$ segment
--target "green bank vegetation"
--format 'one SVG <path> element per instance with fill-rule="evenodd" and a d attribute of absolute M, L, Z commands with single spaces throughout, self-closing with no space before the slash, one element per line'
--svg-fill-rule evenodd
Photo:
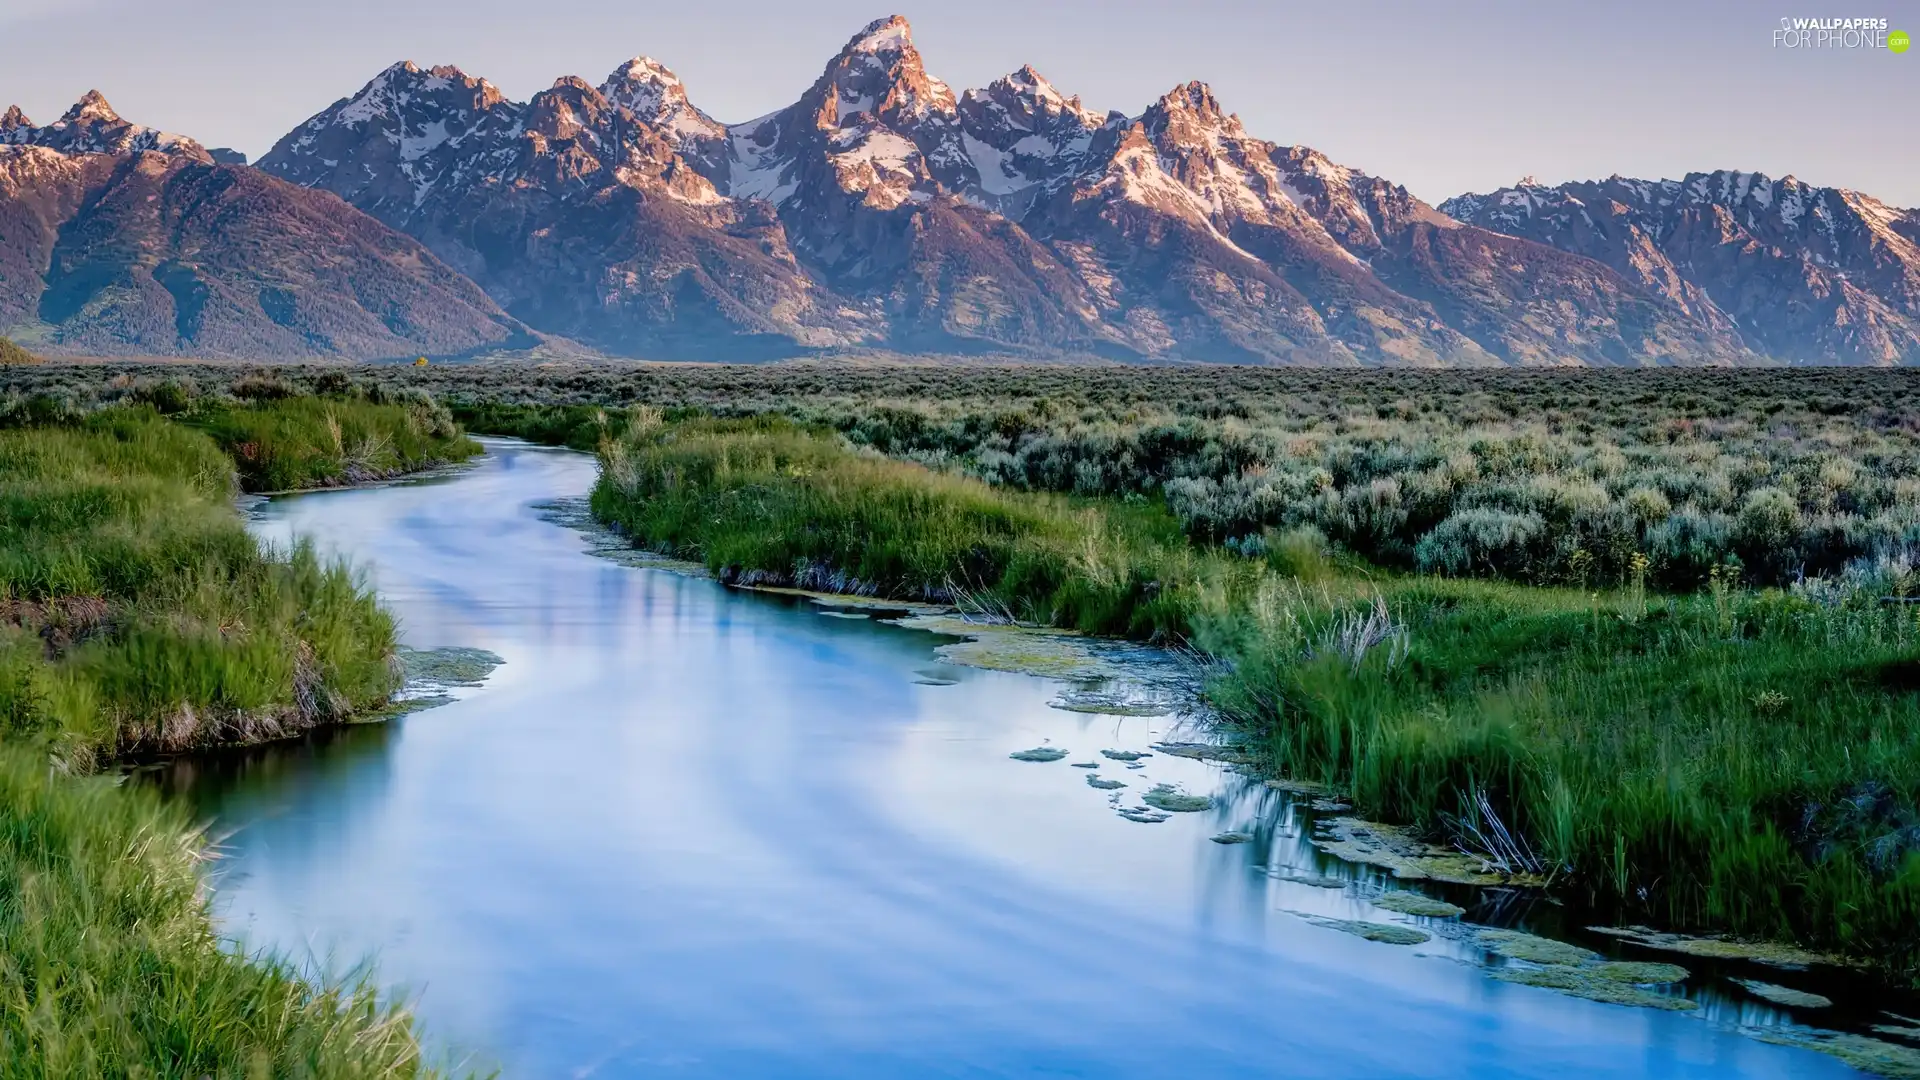
<path fill-rule="evenodd" d="M 452 365 L 355 369 L 352 381 L 395 395 L 426 388 L 476 430 L 511 432 L 589 450 L 631 403 L 724 416 L 775 414 L 840 431 L 856 444 L 1017 489 L 1106 497 L 1136 495 L 1165 504 L 1191 538 L 1203 544 L 1258 544 L 1265 530 L 1311 526 L 1372 565 L 1425 574 L 1486 577 L 1572 587 L 1626 584 L 1640 576 L 1656 590 L 1702 590 L 1715 569 L 1731 567 L 1744 585 L 1782 585 L 1802 576 L 1834 577 L 1860 561 L 1913 559 L 1920 542 L 1920 370 L 1346 371 L 1241 368 L 1013 367 L 946 363 L 921 365 L 613 366 Z M 19 372 L 15 381 L 84 398 L 123 371 L 46 364 Z M 271 377 L 315 388 L 350 378 L 337 369 L 284 369 Z M 210 386 L 261 377 L 243 368 L 193 368 L 191 377 Z"/>
<path fill-rule="evenodd" d="M 1213 692 L 1227 717 L 1279 772 L 1349 787 L 1364 813 L 1408 822 L 1514 868 L 1539 867 L 1566 896 L 1626 918 L 1799 941 L 1871 957 L 1908 980 L 1920 972 L 1912 925 L 1920 881 L 1920 755 L 1915 755 L 1920 532 L 1920 371 L 1393 372 L 800 364 L 758 367 L 636 365 L 188 372 L 208 388 L 266 377 L 323 390 L 328 380 L 389 398 L 429 389 L 474 428 L 604 451 L 595 511 L 645 544 L 704 561 L 724 577 L 953 599 L 1038 622 L 1192 643 L 1222 661 Z M 91 401 L 124 373 L 39 366 L 17 380 L 55 395 Z"/>
<path fill-rule="evenodd" d="M 1560 588 L 1393 572 L 1339 554 L 1311 528 L 1264 531 L 1256 553 L 1192 544 L 1162 503 L 1023 492 L 861 450 L 836 433 L 775 419 L 668 421 L 649 408 L 618 418 L 621 437 L 605 442 L 593 510 L 644 546 L 703 561 L 725 579 L 957 600 L 976 609 L 1085 630 L 1190 642 L 1223 661 L 1212 690 L 1224 713 L 1278 773 L 1346 786 L 1363 813 L 1414 823 L 1502 865 L 1550 874 L 1566 896 L 1665 925 L 1783 938 L 1876 958 L 1907 978 L 1917 970 L 1912 920 L 1920 910 L 1920 667 L 1915 609 L 1879 601 L 1920 584 L 1906 575 L 1803 581 L 1791 589 L 1742 590 L 1733 569 L 1711 571 L 1705 591 L 1667 596 L 1649 589 L 1644 557 L 1624 587 Z"/>
<path fill-rule="evenodd" d="M 335 483 L 461 459 L 476 448 L 428 406 L 198 394 L 177 381 L 128 383 L 108 406 L 84 409 L 56 398 L 12 396 L 0 404 L 0 958 L 0 1071 L 11 1077 L 234 1076 L 390 1077 L 422 1072 L 411 1022 L 363 986 L 315 986 L 278 961 L 250 961 L 220 949 L 206 913 L 196 866 L 199 839 L 187 819 L 149 793 L 91 775 L 126 757 L 286 737 L 382 704 L 396 687 L 393 622 L 346 566 L 324 564 L 309 548 L 264 552 L 244 528 L 233 502 L 240 489 Z"/>

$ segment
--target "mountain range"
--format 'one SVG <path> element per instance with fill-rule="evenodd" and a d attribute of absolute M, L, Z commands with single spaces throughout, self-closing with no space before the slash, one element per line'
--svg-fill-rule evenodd
<path fill-rule="evenodd" d="M 746 123 L 726 124 L 703 112 L 669 68 L 641 56 L 595 84 L 570 76 L 523 103 L 457 68 L 396 64 L 293 130 L 252 168 L 186 138 L 128 124 L 92 94 L 58 123 L 37 129 L 14 109 L 0 119 L 0 328 L 52 351 L 363 357 L 484 352 L 560 338 L 612 356 L 752 361 L 838 350 L 1345 365 L 1920 363 L 1920 215 L 1853 192 L 1742 173 L 1509 188 L 1428 205 L 1392 182 L 1250 134 L 1202 82 L 1177 86 L 1136 116 L 1093 110 L 1028 67 L 960 93 L 926 71 L 905 20 L 893 16 L 856 33 L 794 104 Z"/>

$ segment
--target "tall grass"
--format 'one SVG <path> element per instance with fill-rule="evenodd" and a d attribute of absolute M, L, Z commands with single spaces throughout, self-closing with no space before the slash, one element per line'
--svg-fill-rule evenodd
<path fill-rule="evenodd" d="M 285 736 L 380 702 L 392 690 L 393 623 L 346 567 L 324 565 L 304 546 L 280 560 L 264 556 L 232 510 L 233 466 L 212 440 L 145 407 L 104 409 L 72 425 L 0 431 L 0 706 L 6 735 L 40 738 L 68 766 L 83 769 L 124 755 Z"/>
<path fill-rule="evenodd" d="M 704 562 L 725 580 L 760 581 L 928 599 L 988 598 L 1032 619 L 1099 633 L 1162 637 L 1185 633 L 1183 594 L 1196 561 L 1171 519 L 1153 505 L 1099 506 L 1066 498 L 1005 492 L 970 478 L 933 473 L 920 466 L 852 452 L 840 443 L 777 418 L 734 421 L 691 420 L 668 425 L 654 418 L 630 424 L 626 437 L 603 445 L 602 476 L 591 498 L 595 514 L 651 548 Z"/>
<path fill-rule="evenodd" d="M 1018 492 L 856 450 L 840 437 L 775 420 L 666 422 L 643 410 L 623 438 L 605 443 L 594 511 L 644 545 L 703 560 L 724 577 L 850 588 L 898 596 L 977 598 L 1051 624 L 1144 637 L 1184 637 L 1226 662 L 1212 690 L 1226 717 L 1278 772 L 1345 785 L 1364 812 L 1409 822 L 1495 859 L 1515 854 L 1483 849 L 1498 820 L 1569 898 L 1670 925 L 1791 939 L 1873 957 L 1910 979 L 1920 967 L 1912 920 L 1920 908 L 1920 665 L 1920 624 L 1905 606 L 1878 603 L 1880 594 L 1906 590 L 1906 580 L 1806 581 L 1793 590 L 1741 591 L 1724 576 L 1697 596 L 1650 596 L 1640 583 L 1603 593 L 1396 574 L 1331 557 L 1314 533 L 1268 534 L 1260 560 L 1191 545 L 1155 505 Z"/>
<path fill-rule="evenodd" d="M 127 756 L 281 738 L 382 703 L 396 687 L 394 622 L 346 566 L 321 562 L 309 547 L 266 553 L 248 534 L 233 505 L 241 485 L 269 488 L 380 474 L 470 452 L 458 431 L 407 405 L 283 398 L 198 400 L 178 383 L 158 383 L 123 403 L 93 410 L 47 401 L 6 409 L 0 436 L 0 1075 L 28 1077 L 409 1077 L 423 1074 L 411 1021 L 365 986 L 315 986 L 280 961 L 242 958 L 221 948 L 211 928 L 196 868 L 200 840 L 177 809 L 88 773 Z"/>
<path fill-rule="evenodd" d="M 51 1080 L 98 1078 L 392 1078 L 424 1075 L 410 1020 L 363 985 L 315 986 L 278 961 L 243 958 L 222 948 L 212 932 L 195 862 L 199 841 L 179 811 L 165 807 L 146 789 L 118 789 L 103 778 L 56 777 L 28 748 L 0 747 L 0 1002 L 0 1075 Z"/>

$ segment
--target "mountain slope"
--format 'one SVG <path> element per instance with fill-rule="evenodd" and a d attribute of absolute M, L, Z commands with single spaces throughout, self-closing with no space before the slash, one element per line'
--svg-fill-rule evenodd
<path fill-rule="evenodd" d="M 670 71 L 639 59 L 614 72 L 601 88 L 567 77 L 525 104 L 507 101 L 488 83 L 451 68 L 397 64 L 285 137 L 258 166 L 300 184 L 330 189 L 393 227 L 409 232 L 484 287 L 508 311 L 538 328 L 627 354 L 697 359 L 758 359 L 804 348 L 854 344 L 879 336 L 866 318 L 800 271 L 771 208 L 724 198 L 676 147 L 718 146 L 720 129 L 687 103 Z M 724 154 L 714 149 L 710 166 L 724 167 Z"/>
<path fill-rule="evenodd" d="M 16 122 L 0 147 L 0 333 L 63 352 L 263 358 L 332 357 L 371 358 L 457 353 L 519 341 L 525 334 L 480 289 L 433 257 L 417 241 L 383 226 L 330 194 L 301 188 L 249 168 L 217 164 L 200 144 L 121 122 L 98 95 L 89 95 L 62 123 L 39 129 Z"/>
<path fill-rule="evenodd" d="M 0 328 L 67 351 L 386 356 L 479 349 L 530 331 L 564 336 L 617 355 L 659 359 L 758 360 L 863 346 L 918 352 L 1104 356 L 1130 360 L 1446 366 L 1920 361 L 1920 212 L 1894 209 L 1858 193 L 1738 173 L 1509 189 L 1428 206 L 1393 182 L 1251 134 L 1200 81 L 1179 85 L 1135 116 L 1092 109 L 1029 67 L 960 93 L 928 72 L 905 19 L 894 15 L 856 32 L 792 105 L 734 125 L 703 112 L 671 69 L 642 55 L 596 84 L 568 76 L 523 103 L 457 68 L 395 64 L 293 130 L 251 171 L 232 153 L 124 121 L 95 93 L 43 128 L 12 109 L 0 118 Z"/>
<path fill-rule="evenodd" d="M 1701 322 L 1725 327 L 1753 351 L 1781 361 L 1886 365 L 1920 361 L 1920 211 L 1895 209 L 1859 192 L 1811 186 L 1790 176 L 1776 181 L 1760 173 L 1692 173 L 1681 180 L 1649 181 L 1619 177 L 1547 187 L 1529 181 L 1487 194 L 1466 194 L 1442 204 L 1455 217 L 1605 262 L 1629 280 L 1689 311 Z"/>
<path fill-rule="evenodd" d="M 1200 82 L 1178 87 L 1136 118 L 1091 110 L 1028 67 L 962 94 L 927 72 L 905 20 L 895 15 L 857 32 L 794 104 L 743 124 L 723 125 L 693 104 L 683 83 L 659 62 L 640 56 L 596 86 L 569 77 L 524 105 L 456 69 L 396 65 L 289 134 L 259 165 L 298 183 L 326 188 L 423 241 L 529 324 L 631 355 L 724 359 L 790 354 L 821 346 L 870 345 L 929 351 L 1080 352 L 1131 358 L 1334 364 L 1691 363 L 1749 358 L 1732 330 L 1602 263 L 1454 221 L 1387 182 L 1333 164 L 1315 151 L 1253 139 Z"/>

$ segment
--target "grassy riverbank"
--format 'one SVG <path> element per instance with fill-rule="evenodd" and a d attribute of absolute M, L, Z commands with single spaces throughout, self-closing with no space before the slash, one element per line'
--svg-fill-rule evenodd
<path fill-rule="evenodd" d="M 474 428 L 586 449 L 610 443 L 595 510 L 646 543 L 705 561 L 726 577 L 954 598 L 1027 618 L 1101 632 L 1186 639 L 1229 661 L 1214 694 L 1277 771 L 1350 786 L 1363 810 L 1552 874 L 1564 895 L 1630 919 L 1796 940 L 1872 957 L 1910 980 L 1920 969 L 1910 922 L 1920 871 L 1918 624 L 1904 599 L 1920 592 L 1920 371 L 1386 372 L 802 364 L 759 367 L 653 365 L 185 372 L 206 388 L 293 384 L 390 403 L 429 388 Z M 25 368 L 21 383 L 81 401 L 128 395 L 125 371 Z"/>
<path fill-rule="evenodd" d="M 281 738 L 381 705 L 396 687 L 393 622 L 347 567 L 324 564 L 309 548 L 267 553 L 247 533 L 232 502 L 240 489 L 343 482 L 469 456 L 473 444 L 417 409 L 357 401 L 202 399 L 162 383 L 129 388 L 119 403 L 86 411 L 49 399 L 7 401 L 0 437 L 0 956 L 0 1073 L 10 1076 L 414 1076 L 422 1071 L 410 1021 L 363 990 L 315 987 L 278 962 L 252 962 L 218 948 L 195 869 L 199 839 L 178 811 L 89 773 L 129 756 Z"/>
<path fill-rule="evenodd" d="M 852 449 L 839 437 L 772 419 L 668 422 L 641 410 L 606 447 L 593 509 L 644 545 L 702 561 L 722 576 L 914 597 L 941 596 L 1039 621 L 1100 632 L 1190 640 L 1228 662 L 1213 688 L 1226 713 L 1278 773 L 1347 786 L 1363 812 L 1408 822 L 1497 860 L 1550 872 L 1569 897 L 1665 924 L 1788 939 L 1876 958 L 1907 979 L 1917 970 L 1911 921 L 1920 905 L 1915 796 L 1920 790 L 1920 625 L 1908 607 L 1877 602 L 1910 586 L 1906 578 L 1805 583 L 1793 591 L 1738 589 L 1731 574 L 1715 574 L 1701 594 L 1657 596 L 1639 579 L 1601 592 L 1398 574 L 1330 554 L 1323 536 L 1268 532 L 1258 558 L 1193 545 L 1157 503 L 1025 493 Z"/>

